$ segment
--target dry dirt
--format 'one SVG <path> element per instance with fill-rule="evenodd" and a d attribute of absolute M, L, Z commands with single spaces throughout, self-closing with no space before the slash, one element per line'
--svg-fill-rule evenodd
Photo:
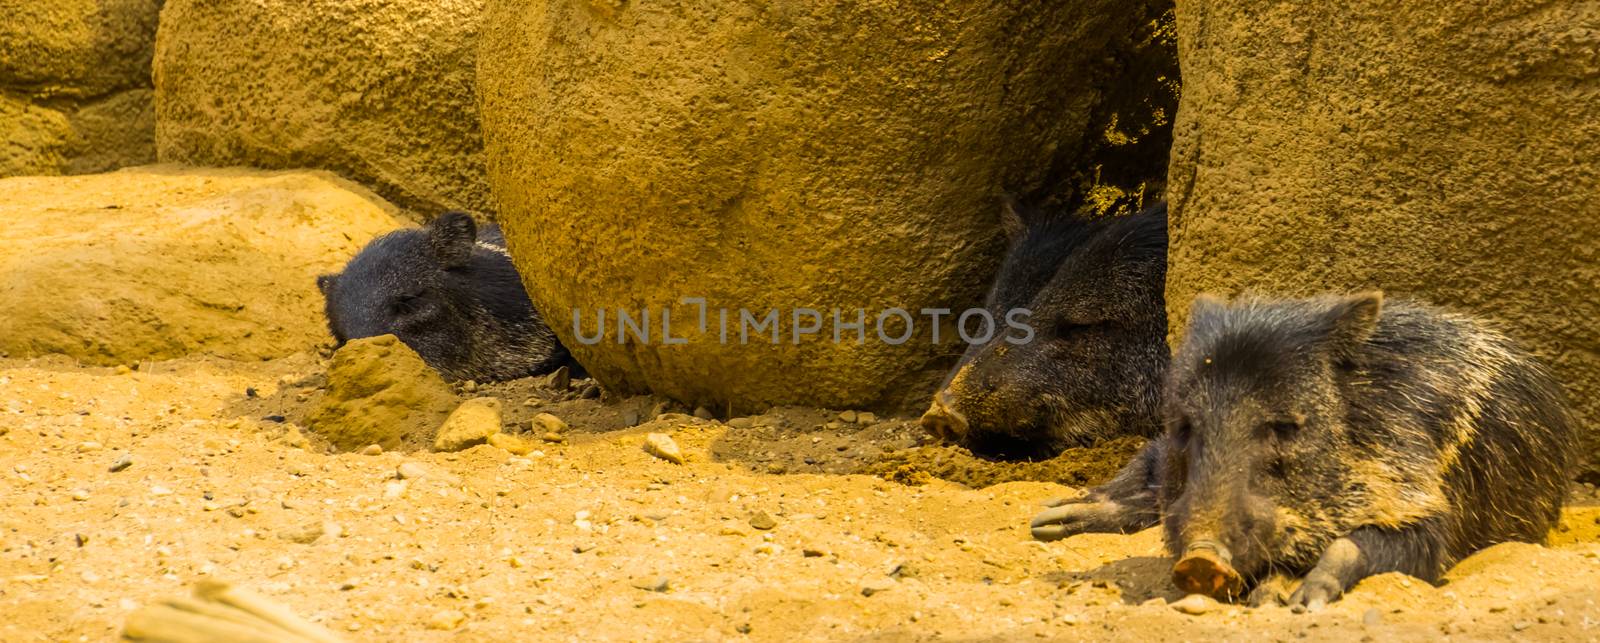
<path fill-rule="evenodd" d="M 585 380 L 559 391 L 527 381 L 471 389 L 503 399 L 509 429 L 525 431 L 533 413 L 552 412 L 573 425 L 564 443 L 547 443 L 525 458 L 484 445 L 459 453 L 328 453 L 317 436 L 290 429 L 322 396 L 328 361 L 305 354 L 262 363 L 193 358 L 116 368 L 79 366 L 63 357 L 0 361 L 0 641 L 107 640 L 137 606 L 186 594 L 206 577 L 237 581 L 354 640 L 636 640 L 1207 639 L 1294 640 L 1495 639 L 1596 640 L 1600 626 L 1600 509 L 1585 486 L 1550 548 L 1505 544 L 1465 561 L 1442 588 L 1394 575 L 1371 578 L 1329 609 L 1315 614 L 1221 606 L 1197 617 L 1176 612 L 1157 533 L 1082 536 L 1051 544 L 1030 541 L 1025 523 L 1045 499 L 1075 492 L 1052 482 L 1008 481 L 976 490 L 936 476 L 986 483 L 1023 475 L 1059 475 L 1046 464 L 1006 467 L 940 448 L 916 447 L 919 433 L 908 419 L 845 423 L 833 411 L 793 408 L 724 423 L 694 418 L 651 398 L 588 399 Z M 650 431 L 670 433 L 689 456 L 684 466 L 653 458 L 640 447 Z M 402 462 L 424 471 L 423 477 L 395 478 Z M 861 471 L 876 471 L 921 485 L 900 484 Z M 1114 444 L 1106 458 L 1134 447 Z"/>

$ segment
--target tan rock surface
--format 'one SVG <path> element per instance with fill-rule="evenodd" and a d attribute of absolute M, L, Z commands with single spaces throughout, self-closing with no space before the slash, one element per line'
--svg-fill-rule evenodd
<path fill-rule="evenodd" d="M 125 364 L 202 353 L 240 359 L 262 359 L 311 350 L 328 338 L 315 276 L 337 268 L 372 237 L 399 226 L 393 207 L 360 188 L 325 173 L 194 169 L 151 165 L 97 176 L 0 178 L 0 311 L 0 352 L 21 356 L 60 353 L 95 364 Z"/>
<path fill-rule="evenodd" d="M 473 78 L 481 0 L 169 0 L 163 11 L 154 64 L 159 159 L 203 165 L 328 169 L 366 185 L 393 202 L 429 218 L 446 208 L 492 210 L 485 181 Z"/>

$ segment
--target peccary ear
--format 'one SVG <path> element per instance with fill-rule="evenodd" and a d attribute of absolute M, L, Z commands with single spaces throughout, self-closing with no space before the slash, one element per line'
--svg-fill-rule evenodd
<path fill-rule="evenodd" d="M 1014 242 L 1021 238 L 1026 230 L 1026 223 L 1014 195 L 1005 192 L 1001 197 L 1001 221 L 1002 227 L 1010 241 Z"/>
<path fill-rule="evenodd" d="M 339 275 L 337 274 L 323 274 L 316 278 L 316 285 L 324 296 L 328 295 Z"/>
<path fill-rule="evenodd" d="M 1375 330 L 1382 309 L 1383 295 L 1382 291 L 1368 291 L 1341 297 L 1335 300 L 1326 314 L 1329 338 L 1333 345 L 1341 348 L 1355 345 L 1367 340 Z"/>
<path fill-rule="evenodd" d="M 428 224 L 429 241 L 431 249 L 446 268 L 462 267 L 469 262 L 476 239 L 476 224 L 468 214 L 458 211 L 450 211 L 441 215 Z"/>

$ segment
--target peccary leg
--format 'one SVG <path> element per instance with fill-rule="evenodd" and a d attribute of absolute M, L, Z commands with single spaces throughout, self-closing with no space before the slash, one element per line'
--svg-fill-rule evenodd
<path fill-rule="evenodd" d="M 1166 438 L 1156 438 L 1150 442 L 1110 481 L 1092 489 L 1083 497 L 1067 501 L 1038 514 L 1030 524 L 1033 536 L 1040 541 L 1057 540 L 1081 533 L 1131 533 L 1156 525 L 1160 518 L 1158 494 L 1160 465 L 1165 457 Z"/>
<path fill-rule="evenodd" d="M 1396 571 L 1434 582 L 1439 574 L 1443 554 L 1434 523 L 1427 522 L 1397 530 L 1363 526 L 1344 538 L 1336 539 L 1324 552 L 1317 565 L 1308 573 L 1300 587 L 1289 599 L 1288 604 L 1297 611 L 1316 611 L 1338 597 L 1348 588 L 1367 576 Z"/>

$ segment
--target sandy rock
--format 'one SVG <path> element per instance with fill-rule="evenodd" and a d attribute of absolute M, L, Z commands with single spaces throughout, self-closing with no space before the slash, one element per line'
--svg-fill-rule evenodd
<path fill-rule="evenodd" d="M 414 352 L 392 335 L 351 341 L 335 352 L 329 369 L 327 393 L 307 418 L 308 427 L 340 449 L 353 450 L 377 443 L 386 450 L 431 445 L 438 428 L 458 404 L 451 387 Z"/>
<path fill-rule="evenodd" d="M 310 350 L 328 337 L 314 276 L 338 266 L 371 237 L 399 225 L 391 208 L 360 188 L 323 173 L 196 169 L 156 166 L 82 177 L 0 179 L 0 301 L 6 302 L 6 315 L 0 315 L 0 350 L 16 357 L 58 352 L 92 364 L 117 365 L 203 353 L 234 359 L 259 360 Z"/>
<path fill-rule="evenodd" d="M 125 470 L 132 466 L 133 460 L 130 454 L 122 454 L 108 467 L 108 471 L 114 473 Z"/>
<path fill-rule="evenodd" d="M 670 436 L 662 433 L 649 433 L 646 437 L 643 450 L 654 456 L 675 464 L 684 464 L 685 460 L 682 450 Z"/>
<path fill-rule="evenodd" d="M 7 45 L 0 49 L 0 85 L 46 96 L 94 97 L 104 95 L 118 89 L 148 85 L 149 69 L 161 0 L 153 0 L 0 0 L 0 11 L 6 18 L 0 22 L 0 41 Z"/>
<path fill-rule="evenodd" d="M 204 165 L 272 167 L 310 167 L 331 170 L 369 186 L 398 205 L 432 214 L 445 209 L 490 210 L 491 203 L 485 181 L 474 86 L 477 31 L 484 0 L 399 0 L 377 3 L 366 0 L 168 0 L 162 13 L 153 71 L 157 93 L 157 142 L 160 159 Z"/>
<path fill-rule="evenodd" d="M 1579 426 L 1600 427 L 1600 298 L 1593 295 L 1600 276 L 1600 221 L 1592 195 L 1599 194 L 1600 106 L 1595 90 L 1600 71 L 1594 56 L 1600 4 L 1564 3 L 1538 7 L 1464 0 L 1418 3 L 1337 5 L 1307 0 L 1263 4 L 1199 0 L 1177 4 L 1177 26 L 1183 62 L 1183 89 L 1172 153 L 1171 216 L 1167 303 L 1173 333 L 1182 333 L 1193 295 L 1203 292 L 1231 294 L 1246 290 L 1292 293 L 1379 288 L 1422 298 L 1492 319 L 1550 363 L 1580 414 Z M 1590 453 L 1600 453 L 1600 431 L 1589 430 Z"/>
<path fill-rule="evenodd" d="M 151 90 L 130 89 L 102 98 L 80 101 L 35 102 L 0 93 L 0 136 L 10 144 L 0 148 L 0 177 L 38 175 L 83 174 L 151 163 L 156 159 L 154 143 L 154 113 Z"/>
<path fill-rule="evenodd" d="M 280 530 L 277 534 L 279 538 L 291 542 L 301 544 L 311 544 L 322 538 L 327 531 L 327 527 L 320 520 Z"/>
<path fill-rule="evenodd" d="M 502 426 L 501 401 L 497 398 L 483 397 L 465 401 L 451 413 L 439 429 L 433 445 L 435 451 L 457 451 L 488 442 L 490 437 L 501 432 Z"/>
<path fill-rule="evenodd" d="M 0 0 L 0 71 L 0 141 L 0 176 L 83 174 L 155 161 L 153 95 L 150 89 L 150 65 L 160 0 Z"/>
<path fill-rule="evenodd" d="M 833 342 L 831 318 L 817 335 L 792 343 L 793 312 L 870 307 L 867 333 L 883 308 L 962 307 L 978 302 L 1002 250 L 996 193 L 1003 190 L 1054 192 L 1070 206 L 1119 189 L 1107 177 L 1122 172 L 1130 191 L 1165 176 L 1164 135 L 1149 135 L 1152 155 L 1118 154 L 1119 163 L 1096 162 L 1100 143 L 1159 120 L 1173 83 L 1140 82 L 1121 65 L 1146 38 L 1165 6 L 1157 2 L 963 0 L 924 10 L 873 2 L 819 8 L 804 4 L 715 0 L 687 5 L 609 2 L 603 16 L 588 5 L 551 5 L 544 0 L 504 0 L 487 3 L 478 73 L 486 154 L 506 234 L 516 260 L 540 310 L 582 312 L 585 335 L 594 333 L 597 310 L 606 309 L 609 321 L 601 342 L 579 343 L 569 321 L 551 325 L 588 371 L 609 391 L 656 393 L 737 412 L 788 402 L 854 409 L 905 396 L 920 398 L 937 383 L 948 347 L 932 345 L 926 317 L 906 344 Z M 650 341 L 618 343 L 617 307 L 637 320 L 647 301 L 652 317 Z M 738 311 L 761 315 L 778 308 L 779 342 L 760 332 L 741 343 Z M 1133 89 L 1123 109 L 1100 87 L 1113 84 Z M 712 295 L 704 331 L 697 322 L 701 307 L 680 299 Z M 729 341 L 718 340 L 717 309 L 731 312 Z M 670 310 L 671 336 L 686 343 L 667 345 L 662 329 L 663 305 Z M 885 332 L 898 335 L 902 322 L 890 317 Z"/>
<path fill-rule="evenodd" d="M 1217 609 L 1221 605 L 1211 597 L 1200 594 L 1190 594 L 1179 600 L 1173 602 L 1169 605 L 1171 609 L 1189 615 L 1201 615 Z"/>
<path fill-rule="evenodd" d="M 448 609 L 437 612 L 430 617 L 426 624 L 427 629 L 434 630 L 452 630 L 457 628 L 464 624 L 467 619 L 467 615 L 459 610 Z"/>
<path fill-rule="evenodd" d="M 408 461 L 399 465 L 396 470 L 396 475 L 403 480 L 412 480 L 426 478 L 429 474 L 429 469 L 420 462 Z"/>
<path fill-rule="evenodd" d="M 526 456 L 534 450 L 534 444 L 518 436 L 504 433 L 495 433 L 487 437 L 488 444 L 518 456 Z"/>
<path fill-rule="evenodd" d="M 569 428 L 565 421 L 554 415 L 549 413 L 538 413 L 531 421 L 531 426 L 534 431 L 539 432 L 559 434 L 565 433 Z"/>
<path fill-rule="evenodd" d="M 543 387 L 559 391 L 564 391 L 570 388 L 571 380 L 570 369 L 566 366 L 562 366 L 555 371 L 543 376 L 541 384 Z"/>
<path fill-rule="evenodd" d="M 756 529 L 765 531 L 774 529 L 778 524 L 777 520 L 765 511 L 759 511 L 751 515 L 749 522 L 750 526 Z"/>

